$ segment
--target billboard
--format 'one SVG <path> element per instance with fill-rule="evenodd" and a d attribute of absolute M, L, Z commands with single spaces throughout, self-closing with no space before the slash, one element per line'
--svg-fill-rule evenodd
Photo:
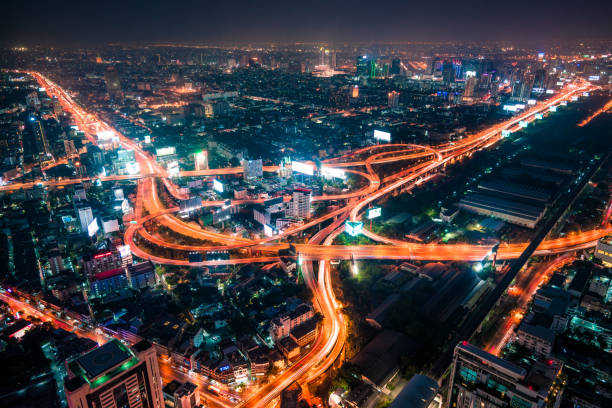
<path fill-rule="evenodd" d="M 131 255 L 131 251 L 129 245 L 120 245 L 122 246 L 117 246 L 118 252 L 119 252 L 122 259 L 124 259 L 130 256 Z"/>
<path fill-rule="evenodd" d="M 213 179 L 213 190 L 217 191 L 219 193 L 223 193 L 224 189 L 224 187 L 222 183 L 215 179 Z"/>
<path fill-rule="evenodd" d="M 549 108 L 550 112 L 555 112 L 557 111 L 557 107 L 555 106 L 550 106 Z"/>
<path fill-rule="evenodd" d="M 168 162 L 167 165 L 167 170 L 168 176 L 171 178 L 180 176 L 179 175 L 179 166 L 178 161 L 174 160 L 175 161 Z"/>
<path fill-rule="evenodd" d="M 144 140 L 144 141 L 146 144 L 150 144 L 151 142 L 151 136 L 149 135 L 145 135 Z"/>
<path fill-rule="evenodd" d="M 537 113 L 534 115 L 535 119 L 543 119 L 543 114 L 541 113 Z"/>
<path fill-rule="evenodd" d="M 345 226 L 345 231 L 350 235 L 354 237 L 360 235 L 363 231 L 363 222 L 358 222 L 346 221 Z"/>
<path fill-rule="evenodd" d="M 528 122 L 526 121 L 520 121 L 518 125 L 519 125 L 520 128 L 526 128 L 528 126 Z"/>
<path fill-rule="evenodd" d="M 172 155 L 176 154 L 176 150 L 175 147 L 165 147 L 157 149 L 156 150 L 156 155 L 159 157 L 167 156 L 168 155 Z"/>
<path fill-rule="evenodd" d="M 381 140 L 381 141 L 390 142 L 391 140 L 391 134 L 388 132 L 386 132 L 378 130 L 374 130 L 374 139 Z"/>
<path fill-rule="evenodd" d="M 99 141 L 107 141 L 113 139 L 113 138 L 115 135 L 115 133 L 113 131 L 109 130 L 102 130 L 98 132 L 97 133 L 97 137 Z"/>
<path fill-rule="evenodd" d="M 536 100 L 534 99 L 529 99 L 527 102 L 528 105 L 536 105 Z"/>
<path fill-rule="evenodd" d="M 369 219 L 373 219 L 381 216 L 381 207 L 372 207 L 368 209 L 366 217 Z"/>
<path fill-rule="evenodd" d="M 323 177 L 330 178 L 338 178 L 343 180 L 346 179 L 346 174 L 344 170 L 336 168 L 333 168 L 322 166 L 321 170 L 321 174 Z"/>
<path fill-rule="evenodd" d="M 314 169 L 313 165 L 301 162 L 296 161 L 292 161 L 292 169 L 293 171 L 311 176 L 314 174 Z"/>
<path fill-rule="evenodd" d="M 88 232 L 88 236 L 93 237 L 91 236 L 95 235 L 99 228 L 97 221 L 97 218 L 94 218 L 88 226 L 87 228 Z"/>
<path fill-rule="evenodd" d="M 510 136 L 511 132 L 510 130 L 504 129 L 506 130 L 502 130 L 501 134 L 502 138 L 504 138 Z"/>

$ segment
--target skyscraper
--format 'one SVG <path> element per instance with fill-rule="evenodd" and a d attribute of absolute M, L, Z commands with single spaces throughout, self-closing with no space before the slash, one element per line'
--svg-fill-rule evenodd
<path fill-rule="evenodd" d="M 446 60 L 443 62 L 442 69 L 442 76 L 443 80 L 446 84 L 450 84 L 455 82 L 455 71 L 453 63 L 450 61 Z"/>
<path fill-rule="evenodd" d="M 64 385 L 69 408 L 162 408 L 164 404 L 162 389 L 162 383 L 155 348 L 146 341 L 142 341 L 129 348 L 117 340 L 112 341 L 83 354 L 67 363 L 69 378 Z"/>
<path fill-rule="evenodd" d="M 456 346 L 454 354 L 446 407 L 464 408 L 468 407 L 489 408 L 507 407 L 528 408 L 540 408 L 546 406 L 559 406 L 554 404 L 559 397 L 561 393 L 551 392 L 562 368 L 562 362 L 552 359 L 530 363 L 528 367 L 519 366 L 484 351 L 464 341 Z"/>
<path fill-rule="evenodd" d="M 33 161 L 40 159 L 44 160 L 45 159 L 51 158 L 51 151 L 42 122 L 34 116 L 31 116 L 28 121 L 28 131 L 24 140 L 24 155 Z"/>
<path fill-rule="evenodd" d="M 88 227 L 94 219 L 93 216 L 92 210 L 90 206 L 84 205 L 85 206 L 81 206 L 77 207 L 78 216 L 80 221 L 81 229 L 82 232 L 85 233 L 88 231 Z"/>
<path fill-rule="evenodd" d="M 465 87 L 463 97 L 465 99 L 470 99 L 474 97 L 474 91 L 478 80 L 475 76 L 471 76 L 465 80 Z"/>
<path fill-rule="evenodd" d="M 399 75 L 401 72 L 401 63 L 400 59 L 393 59 L 391 65 L 391 67 L 389 73 L 392 75 Z"/>
<path fill-rule="evenodd" d="M 291 215 L 298 218 L 302 218 L 306 219 L 310 218 L 311 214 L 311 209 L 312 191 L 308 189 L 302 188 L 296 188 L 292 194 L 291 211 Z"/>
<path fill-rule="evenodd" d="M 105 80 L 108 94 L 111 99 L 116 100 L 121 100 L 123 97 L 121 86 L 120 78 L 118 73 L 114 67 L 109 67 L 105 73 Z"/>

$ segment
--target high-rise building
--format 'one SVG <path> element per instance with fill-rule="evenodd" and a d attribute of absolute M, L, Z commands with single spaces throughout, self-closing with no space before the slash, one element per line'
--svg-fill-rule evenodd
<path fill-rule="evenodd" d="M 308 189 L 302 188 L 295 188 L 292 194 L 291 209 L 291 215 L 295 217 L 307 219 L 311 217 L 311 211 L 312 191 Z"/>
<path fill-rule="evenodd" d="M 81 231 L 85 233 L 88 231 L 88 227 L 94 219 L 91 207 L 86 205 L 82 205 L 77 207 L 77 211 L 80 222 L 81 227 Z"/>
<path fill-rule="evenodd" d="M 110 98 L 114 100 L 122 100 L 123 96 L 119 74 L 114 67 L 109 67 L 105 73 L 105 79 L 107 91 Z"/>
<path fill-rule="evenodd" d="M 401 72 L 401 63 L 400 59 L 393 59 L 391 65 L 391 67 L 389 73 L 392 75 L 399 75 Z"/>
<path fill-rule="evenodd" d="M 455 82 L 455 68 L 452 62 L 447 60 L 446 59 L 443 63 L 442 68 L 442 77 L 443 81 L 447 84 L 450 84 Z"/>
<path fill-rule="evenodd" d="M 519 366 L 484 351 L 464 341 L 458 344 L 455 348 L 446 407 L 461 408 L 493 408 L 506 407 L 529 408 L 540 408 L 546 406 L 558 406 L 560 392 L 553 392 L 557 378 L 561 372 L 562 362 L 552 359 L 530 363 L 528 367 Z"/>
<path fill-rule="evenodd" d="M 359 96 L 359 87 L 358 85 L 354 85 L 352 88 L 351 95 L 352 98 L 358 98 Z"/>
<path fill-rule="evenodd" d="M 465 87 L 463 97 L 465 99 L 470 99 L 474 97 L 474 91 L 478 80 L 475 76 L 471 76 L 465 80 Z"/>
<path fill-rule="evenodd" d="M 259 178 L 263 177 L 263 172 L 262 159 L 258 159 L 254 160 L 242 160 L 243 174 L 244 179 L 248 181 L 255 180 Z"/>
<path fill-rule="evenodd" d="M 202 151 L 195 153 L 194 154 L 195 170 L 204 170 L 208 169 L 208 155 L 206 150 L 202 150 Z"/>
<path fill-rule="evenodd" d="M 162 390 L 162 382 L 155 348 L 148 341 L 142 341 L 129 348 L 117 340 L 112 340 L 105 344 L 66 362 L 69 377 L 64 384 L 68 408 L 164 408 L 164 400 Z"/>
<path fill-rule="evenodd" d="M 372 57 L 368 57 L 367 55 L 357 56 L 356 69 L 356 75 L 361 77 L 372 78 L 376 77 L 376 59 Z"/>
<path fill-rule="evenodd" d="M 25 135 L 23 144 L 24 156 L 26 156 L 28 161 L 45 160 L 51 158 L 51 151 L 42 122 L 34 116 L 31 116 L 27 122 L 27 131 Z"/>
<path fill-rule="evenodd" d="M 53 111 L 55 116 L 59 118 L 63 111 L 60 103 L 58 98 L 57 97 L 53 97 L 52 102 Z"/>
<path fill-rule="evenodd" d="M 388 93 L 388 107 L 392 109 L 400 107 L 399 106 L 399 99 L 400 93 L 396 91 L 391 91 L 393 92 Z"/>
<path fill-rule="evenodd" d="M 337 55 L 336 51 L 331 51 L 330 58 L 330 64 L 329 62 L 330 68 L 335 69 L 337 66 Z"/>

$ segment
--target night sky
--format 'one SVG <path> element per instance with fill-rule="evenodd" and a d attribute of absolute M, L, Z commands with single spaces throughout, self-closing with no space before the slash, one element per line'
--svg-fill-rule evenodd
<path fill-rule="evenodd" d="M 547 0 L 478 1 L 412 0 L 363 1 L 315 0 L 292 1 L 269 0 L 165 1 L 115 0 L 88 1 L 62 0 L 36 0 L 24 1 L 12 0 L 2 5 L 1 41 L 6 45 L 92 45 L 113 42 L 129 42 L 180 41 L 205 43 L 272 41 L 278 42 L 297 41 L 385 41 L 494 40 L 527 41 L 535 44 L 552 40 L 595 39 L 612 39 L 612 1 L 566 0 L 553 1 Z"/>

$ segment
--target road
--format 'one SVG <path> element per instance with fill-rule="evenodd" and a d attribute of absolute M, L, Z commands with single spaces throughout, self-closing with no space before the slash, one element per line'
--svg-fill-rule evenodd
<path fill-rule="evenodd" d="M 323 165 L 341 168 L 366 180 L 366 185 L 358 190 L 342 194 L 315 197 L 314 201 L 343 200 L 344 206 L 308 221 L 277 236 L 252 239 L 219 233 L 183 221 L 173 216 L 178 208 L 166 208 L 159 198 L 155 179 L 162 180 L 164 187 L 176 201 L 186 198 L 168 177 L 164 169 L 137 144 L 106 124 L 95 115 L 84 110 L 60 87 L 38 73 L 29 72 L 51 96 L 57 96 L 65 111 L 72 113 L 78 126 L 92 143 L 98 143 L 97 136 L 101 131 L 113 133 L 124 148 L 133 149 L 142 173 L 136 176 L 110 176 L 102 180 L 141 179 L 138 183 L 136 221 L 126 229 L 124 239 L 137 257 L 160 263 L 182 265 L 211 265 L 266 262 L 277 262 L 278 256 L 234 258 L 227 261 L 207 261 L 191 263 L 184 259 L 169 259 L 148 253 L 138 246 L 139 240 L 146 240 L 156 245 L 171 249 L 204 251 L 214 248 L 229 250 L 245 248 L 274 252 L 289 246 L 282 239 L 330 222 L 306 244 L 295 245 L 306 282 L 313 292 L 315 304 L 324 317 L 318 337 L 309 353 L 268 384 L 251 393 L 240 405 L 262 407 L 275 399 L 282 390 L 294 381 L 308 382 L 323 373 L 336 360 L 344 345 L 346 329 L 331 283 L 329 259 L 374 259 L 481 260 L 491 248 L 483 246 L 459 245 L 423 245 L 392 241 L 367 231 L 366 235 L 375 240 L 381 241 L 382 245 L 346 246 L 332 245 L 334 238 L 343 231 L 343 219 L 358 220 L 366 207 L 386 195 L 424 182 L 441 169 L 479 150 L 485 149 L 501 139 L 501 132 L 505 130 L 516 131 L 519 121 L 533 121 L 535 113 L 545 112 L 576 94 L 591 89 L 591 85 L 584 81 L 568 85 L 557 95 L 532 107 L 508 120 L 497 124 L 457 142 L 434 147 L 398 144 L 372 146 L 357 150 L 341 157 L 324 161 Z M 591 246 L 597 238 L 609 232 L 607 226 L 601 229 L 542 243 L 536 253 L 556 253 Z M 217 245 L 177 245 L 147 231 L 147 225 L 153 222 L 168 227 L 175 233 L 208 242 L 213 242 Z M 241 174 L 242 168 L 229 168 L 181 172 L 181 177 L 207 177 Z M 524 254 L 531 244 L 523 243 L 500 247 L 498 259 L 512 259 Z M 406 163 L 401 170 L 382 179 L 374 169 L 375 164 Z M 6 190 L 35 187 L 41 183 L 18 183 L 1 187 Z M 44 181 L 41 186 L 60 186 L 83 181 L 79 180 Z M 222 201 L 207 201 L 204 206 L 222 206 Z M 169 374 L 176 376 L 185 374 L 166 368 Z M 240 205 L 255 202 L 235 200 L 234 204 Z M 265 171 L 277 171 L 276 166 L 264 168 Z M 319 261 L 316 279 L 314 263 Z"/>

